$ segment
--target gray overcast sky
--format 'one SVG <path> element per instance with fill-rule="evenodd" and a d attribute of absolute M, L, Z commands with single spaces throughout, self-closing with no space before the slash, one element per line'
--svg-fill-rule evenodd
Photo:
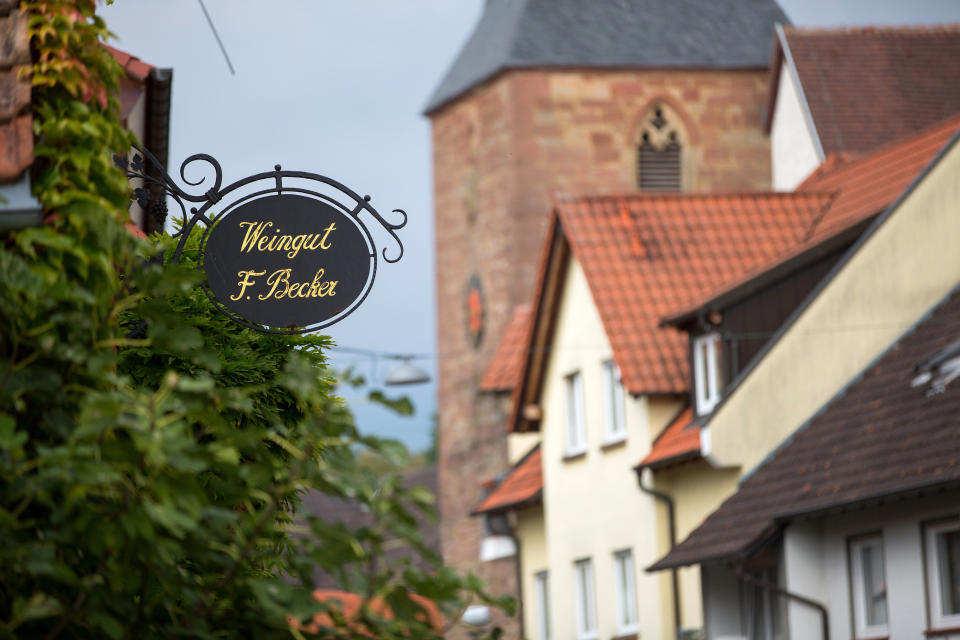
<path fill-rule="evenodd" d="M 400 264 L 382 264 L 371 295 L 351 317 L 327 330 L 340 345 L 390 353 L 433 354 L 435 333 L 430 144 L 428 121 L 420 115 L 427 98 L 466 38 L 483 8 L 479 0 L 204 0 L 237 71 L 232 77 L 196 0 L 118 0 L 100 11 L 117 38 L 112 44 L 152 64 L 174 69 L 170 164 L 175 170 L 187 155 L 207 152 L 221 161 L 225 183 L 277 165 L 329 175 L 371 198 L 382 214 L 401 207 L 409 214 L 408 226 L 399 233 L 407 251 Z M 910 24 L 960 21 L 960 0 L 780 0 L 780 4 L 796 25 Z M 350 393 L 346 394 L 364 432 L 400 439 L 415 450 L 426 447 L 435 406 L 434 384 L 407 390 L 418 411 L 413 418 L 398 418 Z M 333 353 L 335 366 L 356 365 L 365 376 L 381 381 L 391 363 Z M 434 363 L 429 357 L 415 361 L 435 375 Z M 379 246 L 389 246 L 386 235 L 374 235 Z"/>

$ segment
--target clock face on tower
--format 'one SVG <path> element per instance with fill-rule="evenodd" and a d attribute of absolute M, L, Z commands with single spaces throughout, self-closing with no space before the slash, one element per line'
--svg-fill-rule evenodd
<path fill-rule="evenodd" d="M 465 297 L 465 308 L 466 328 L 468 341 L 474 348 L 478 348 L 482 342 L 485 323 L 485 300 L 479 276 L 473 273 L 467 283 Z"/>

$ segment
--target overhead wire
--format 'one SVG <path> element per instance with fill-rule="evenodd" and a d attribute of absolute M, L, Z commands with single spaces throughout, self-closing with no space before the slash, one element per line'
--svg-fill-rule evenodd
<path fill-rule="evenodd" d="M 211 30 L 218 44 L 226 62 L 231 73 L 231 75 L 236 75 L 236 73 L 225 47 L 219 35 L 212 19 L 203 1 L 204 0 L 198 0 L 200 6 Z"/>

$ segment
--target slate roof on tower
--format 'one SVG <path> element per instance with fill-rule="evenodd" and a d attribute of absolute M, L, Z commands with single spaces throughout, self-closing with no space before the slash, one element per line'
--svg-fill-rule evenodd
<path fill-rule="evenodd" d="M 788 23 L 786 16 L 774 0 L 669 0 L 589 0 L 486 0 L 484 11 L 473 33 L 429 100 L 424 112 L 428 114 L 506 69 L 552 67 L 583 68 L 764 68 L 768 66 L 774 23 Z"/>

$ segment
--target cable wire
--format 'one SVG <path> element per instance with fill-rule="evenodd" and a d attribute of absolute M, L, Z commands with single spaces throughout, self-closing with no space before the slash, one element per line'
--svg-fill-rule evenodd
<path fill-rule="evenodd" d="M 223 43 L 217 31 L 213 21 L 202 0 L 198 0 L 199 3 L 213 34 L 221 50 L 232 76 L 237 74 L 236 73 Z"/>

